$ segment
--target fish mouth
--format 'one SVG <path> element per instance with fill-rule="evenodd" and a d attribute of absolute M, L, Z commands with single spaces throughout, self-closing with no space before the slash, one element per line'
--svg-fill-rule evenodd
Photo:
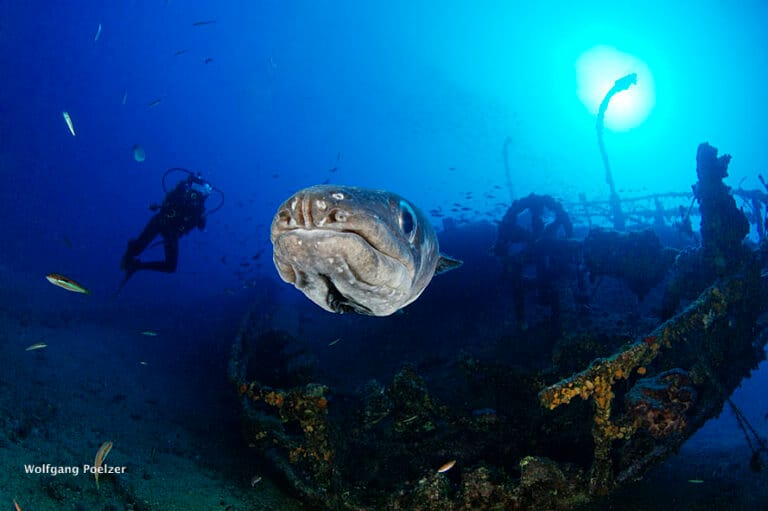
<path fill-rule="evenodd" d="M 387 310 L 391 301 L 406 293 L 410 286 L 410 273 L 407 266 L 398 258 L 380 250 L 357 232 L 334 230 L 294 228 L 283 230 L 275 236 L 273 258 L 281 278 L 285 281 L 291 283 L 313 301 L 325 309 L 334 312 L 355 312 L 366 314 L 381 315 L 382 310 Z"/>
<path fill-rule="evenodd" d="M 370 248 L 383 256 L 399 263 L 412 274 L 413 263 L 407 255 L 395 253 L 391 250 L 391 244 L 387 244 L 382 242 L 378 242 L 361 229 L 339 228 L 337 226 L 331 227 L 313 227 L 309 228 L 301 226 L 289 226 L 283 225 L 277 228 L 273 227 L 273 244 L 277 245 L 279 239 L 284 236 L 289 235 L 307 236 L 308 237 L 318 235 L 339 236 L 343 235 L 357 238 L 361 242 L 367 244 Z"/>
<path fill-rule="evenodd" d="M 344 313 L 356 312 L 361 314 L 368 315 L 373 314 L 373 311 L 369 308 L 361 304 L 350 301 L 343 295 L 327 275 L 318 275 L 318 277 L 324 281 L 327 287 L 326 302 L 329 308 L 335 312 Z"/>

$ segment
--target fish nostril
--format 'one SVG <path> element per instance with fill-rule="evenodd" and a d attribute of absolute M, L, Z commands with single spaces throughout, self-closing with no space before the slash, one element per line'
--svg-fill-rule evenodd
<path fill-rule="evenodd" d="M 327 214 L 328 220 L 332 223 L 345 223 L 349 216 L 347 211 L 338 208 L 334 208 Z"/>
<path fill-rule="evenodd" d="M 321 199 L 315 199 L 305 196 L 296 196 L 278 212 L 278 222 L 280 226 L 286 229 L 292 229 L 301 228 L 308 229 L 321 228 L 325 225 L 341 223 L 346 223 L 350 216 L 349 212 L 344 209 L 336 207 L 330 208 L 327 202 Z"/>

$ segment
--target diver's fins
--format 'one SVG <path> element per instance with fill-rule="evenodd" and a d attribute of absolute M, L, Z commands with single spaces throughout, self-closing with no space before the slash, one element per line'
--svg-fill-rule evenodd
<path fill-rule="evenodd" d="M 116 298 L 120 293 L 127 283 L 128 281 L 135 272 L 135 270 L 133 271 L 126 271 L 123 279 L 120 284 L 116 290 L 113 294 L 113 298 Z"/>
<path fill-rule="evenodd" d="M 125 272 L 125 276 L 115 292 L 114 291 L 113 297 L 117 297 L 129 280 L 138 269 L 138 261 L 135 259 L 128 259 L 124 258 L 121 262 L 121 269 Z"/>

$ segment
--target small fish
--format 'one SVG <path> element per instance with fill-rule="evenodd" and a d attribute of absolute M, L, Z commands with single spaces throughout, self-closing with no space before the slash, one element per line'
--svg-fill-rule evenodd
<path fill-rule="evenodd" d="M 62 113 L 63 117 L 72 136 L 75 136 L 75 132 L 71 118 L 68 112 L 67 111 L 63 111 Z"/>
<path fill-rule="evenodd" d="M 189 50 L 188 48 L 186 49 L 177 50 L 174 54 L 174 56 L 179 56 L 184 54 L 188 52 Z"/>
<path fill-rule="evenodd" d="M 149 364 L 145 361 L 140 361 L 139 364 L 143 366 L 147 366 Z"/>
<path fill-rule="evenodd" d="M 52 273 L 47 275 L 46 274 L 46 279 L 52 284 L 72 292 L 80 293 L 85 294 L 90 294 L 90 291 L 75 281 L 61 274 Z"/>
<path fill-rule="evenodd" d="M 162 102 L 164 98 L 158 98 L 156 99 L 151 101 L 147 104 L 147 108 L 150 109 L 151 109 L 157 106 Z"/>
<path fill-rule="evenodd" d="M 144 148 L 140 145 L 138 144 L 134 144 L 132 148 L 133 157 L 136 162 L 141 162 L 145 161 L 146 155 Z"/>
<path fill-rule="evenodd" d="M 100 37 L 102 30 L 102 24 L 100 23 L 98 24 L 98 28 L 97 30 L 94 38 L 94 42 L 98 41 Z"/>
<path fill-rule="evenodd" d="M 47 347 L 48 346 L 46 343 L 42 342 L 38 342 L 29 346 L 24 350 L 27 351 L 32 351 L 42 349 Z"/>
<path fill-rule="evenodd" d="M 704 482 L 704 480 L 700 479 L 689 479 L 688 482 L 694 484 L 703 484 Z"/>
<path fill-rule="evenodd" d="M 121 104 L 124 105 L 125 105 L 127 101 L 128 93 L 127 89 L 126 89 L 123 94 Z"/>
<path fill-rule="evenodd" d="M 338 343 L 338 342 L 342 340 L 342 339 L 343 338 L 339 337 L 328 343 L 328 347 L 333 346 Z"/>
<path fill-rule="evenodd" d="M 204 64 L 208 64 L 214 60 L 212 57 L 206 57 L 204 60 Z"/>
<path fill-rule="evenodd" d="M 15 499 L 13 499 L 13 502 L 15 507 L 15 511 L 22 511 L 19 505 Z"/>
<path fill-rule="evenodd" d="M 257 484 L 262 481 L 262 476 L 258 475 L 256 475 L 252 477 L 251 482 L 251 486 L 253 487 Z"/>
<path fill-rule="evenodd" d="M 337 171 L 338 169 L 338 165 L 341 157 L 341 153 L 339 152 L 337 152 L 336 165 L 330 169 L 329 168 L 329 172 L 333 173 Z"/>
<path fill-rule="evenodd" d="M 444 473 L 450 470 L 456 464 L 456 460 L 455 459 L 445 463 L 437 469 L 438 474 L 439 473 Z"/>
<path fill-rule="evenodd" d="M 403 420 L 402 423 L 405 424 L 412 422 L 418 418 L 420 416 L 417 414 L 415 414 Z"/>
<path fill-rule="evenodd" d="M 146 330 L 139 333 L 142 335 L 150 337 L 154 337 L 158 336 L 158 333 L 154 331 L 150 330 Z"/>
<path fill-rule="evenodd" d="M 216 20 L 200 20 L 202 21 L 197 21 L 192 23 L 193 26 L 203 26 L 207 25 L 214 24 L 218 21 Z"/>
<path fill-rule="evenodd" d="M 99 469 L 102 465 L 105 459 L 111 450 L 113 445 L 113 441 L 107 441 L 102 444 L 98 450 L 95 457 L 94 463 L 95 473 L 94 472 L 97 489 L 99 488 Z"/>

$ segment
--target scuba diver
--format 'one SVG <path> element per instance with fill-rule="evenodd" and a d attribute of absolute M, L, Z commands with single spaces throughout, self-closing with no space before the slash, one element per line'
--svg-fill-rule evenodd
<path fill-rule="evenodd" d="M 162 184 L 166 195 L 161 205 L 151 204 L 149 209 L 156 213 L 148 222 L 138 238 L 130 239 L 120 264 L 121 269 L 126 273 L 118 293 L 135 272 L 141 270 L 148 270 L 172 273 L 177 268 L 179 239 L 195 228 L 204 229 L 209 215 L 223 206 L 223 193 L 202 178 L 200 173 L 195 173 L 182 168 L 171 168 L 163 174 Z M 138 257 L 158 235 L 162 237 L 165 259 L 158 261 L 141 261 Z M 182 172 L 187 174 L 186 178 L 178 183 L 171 191 L 167 191 L 165 180 L 171 172 Z M 221 202 L 212 211 L 206 212 L 204 201 L 215 191 L 221 195 Z"/>

